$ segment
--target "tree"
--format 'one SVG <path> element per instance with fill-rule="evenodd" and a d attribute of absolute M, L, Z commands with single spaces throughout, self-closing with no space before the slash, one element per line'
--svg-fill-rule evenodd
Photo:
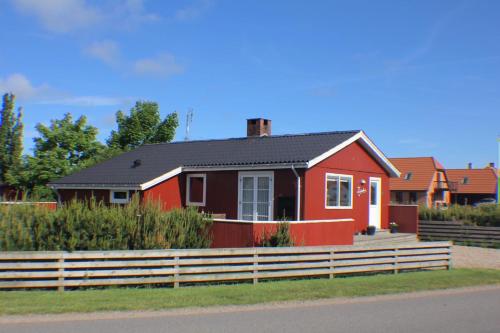
<path fill-rule="evenodd" d="M 17 118 L 14 113 L 15 97 L 13 94 L 4 94 L 0 118 L 0 182 L 6 182 L 12 185 L 16 185 L 18 181 L 17 176 L 20 171 L 22 163 L 23 137 L 22 108 L 19 108 Z"/>
<path fill-rule="evenodd" d="M 178 116 L 176 112 L 167 115 L 163 121 L 161 119 L 158 104 L 154 102 L 142 101 L 138 101 L 130 111 L 130 115 L 126 116 L 122 111 L 118 111 L 116 115 L 116 120 L 118 127 L 118 131 L 112 131 L 109 139 L 107 140 L 108 146 L 125 150 L 129 150 L 144 144 L 153 143 L 169 142 L 173 140 L 178 123 Z"/>
<path fill-rule="evenodd" d="M 87 125 L 86 117 L 82 116 L 73 122 L 72 115 L 68 113 L 60 120 L 52 120 L 50 126 L 46 126 L 42 124 L 37 124 L 36 128 L 41 136 L 34 139 L 35 145 L 33 157 L 27 157 L 27 169 L 24 177 L 27 181 L 27 187 L 37 193 L 47 194 L 45 186 L 49 181 L 62 177 L 78 170 L 96 163 L 96 156 L 99 156 L 105 148 L 96 138 L 98 131 L 94 126 Z"/>
<path fill-rule="evenodd" d="M 23 109 L 19 107 L 17 117 L 13 126 L 10 147 L 10 165 L 5 175 L 5 179 L 7 183 L 16 187 L 20 186 L 22 182 L 23 164 L 23 159 L 22 155 L 23 151 L 23 135 L 24 127 L 22 121 L 23 113 Z"/>

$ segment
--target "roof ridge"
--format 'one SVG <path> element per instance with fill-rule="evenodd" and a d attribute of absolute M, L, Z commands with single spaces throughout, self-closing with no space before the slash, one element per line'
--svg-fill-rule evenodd
<path fill-rule="evenodd" d="M 361 132 L 361 130 L 344 130 L 342 131 L 334 131 L 316 132 L 293 134 L 285 134 L 266 136 L 244 137 L 225 138 L 217 139 L 206 139 L 183 141 L 166 142 L 156 143 L 149 143 L 141 145 L 143 146 L 151 146 L 158 145 L 175 144 L 193 143 L 202 142 L 211 142 L 230 141 L 235 140 L 258 139 L 265 139 L 287 137 L 314 136 L 326 135 L 337 134 L 347 134 L 351 133 L 353 134 Z"/>

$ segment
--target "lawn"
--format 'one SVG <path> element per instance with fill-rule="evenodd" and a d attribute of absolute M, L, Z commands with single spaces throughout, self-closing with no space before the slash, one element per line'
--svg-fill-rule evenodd
<path fill-rule="evenodd" d="M 277 301 L 310 300 L 340 297 L 354 297 L 462 287 L 493 284 L 500 284 L 500 270 L 468 269 L 454 269 L 449 271 L 436 271 L 405 273 L 394 275 L 381 275 L 328 279 L 267 282 L 256 285 L 248 284 L 187 287 L 175 289 L 169 288 L 117 288 L 97 290 L 87 290 L 60 292 L 54 291 L 8 291 L 0 292 L 0 315 L 18 314 L 110 311 L 145 310 L 156 310 L 189 307 L 205 307 L 210 306 L 252 304 Z"/>

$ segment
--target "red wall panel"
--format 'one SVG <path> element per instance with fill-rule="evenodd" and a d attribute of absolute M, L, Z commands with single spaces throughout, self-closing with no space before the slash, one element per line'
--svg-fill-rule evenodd
<path fill-rule="evenodd" d="M 295 246 L 315 246 L 338 245 L 353 245 L 354 223 L 349 221 L 344 222 L 326 222 L 290 224 L 290 233 Z M 242 247 L 247 247 L 260 246 L 263 236 L 268 236 L 276 232 L 277 223 L 250 223 L 218 222 L 213 222 L 212 231 L 212 248 Z"/>
<path fill-rule="evenodd" d="M 385 171 L 368 153 L 360 144 L 353 143 L 305 172 L 303 220 L 353 218 L 355 221 L 355 232 L 363 231 L 368 226 L 369 204 L 368 200 L 369 196 L 368 192 L 369 188 L 369 177 L 380 177 L 382 182 L 381 187 L 381 224 L 382 228 L 388 228 L 388 206 L 390 198 L 389 183 L 389 177 Z M 353 175 L 353 209 L 325 209 L 325 177 L 326 173 L 333 173 Z M 365 190 L 367 191 L 359 195 L 357 193 L 358 187 Z M 361 180 L 365 180 L 366 184 L 361 184 Z"/>
<path fill-rule="evenodd" d="M 181 196 L 181 187 L 180 176 L 175 176 L 150 188 L 147 190 L 143 191 L 142 196 L 145 200 L 152 200 L 161 202 L 163 206 L 163 209 L 168 210 L 175 208 L 179 208 L 183 206 L 183 200 Z"/>
<path fill-rule="evenodd" d="M 419 216 L 418 209 L 418 205 L 389 205 L 389 221 L 398 223 L 398 231 L 405 233 L 417 233 L 418 227 Z"/>

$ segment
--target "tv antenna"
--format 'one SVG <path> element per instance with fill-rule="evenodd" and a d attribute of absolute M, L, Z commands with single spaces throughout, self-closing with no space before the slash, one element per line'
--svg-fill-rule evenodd
<path fill-rule="evenodd" d="M 186 126 L 185 137 L 185 141 L 187 141 L 189 140 L 190 128 L 192 122 L 193 116 L 193 109 L 191 108 L 189 108 L 186 117 Z"/>

